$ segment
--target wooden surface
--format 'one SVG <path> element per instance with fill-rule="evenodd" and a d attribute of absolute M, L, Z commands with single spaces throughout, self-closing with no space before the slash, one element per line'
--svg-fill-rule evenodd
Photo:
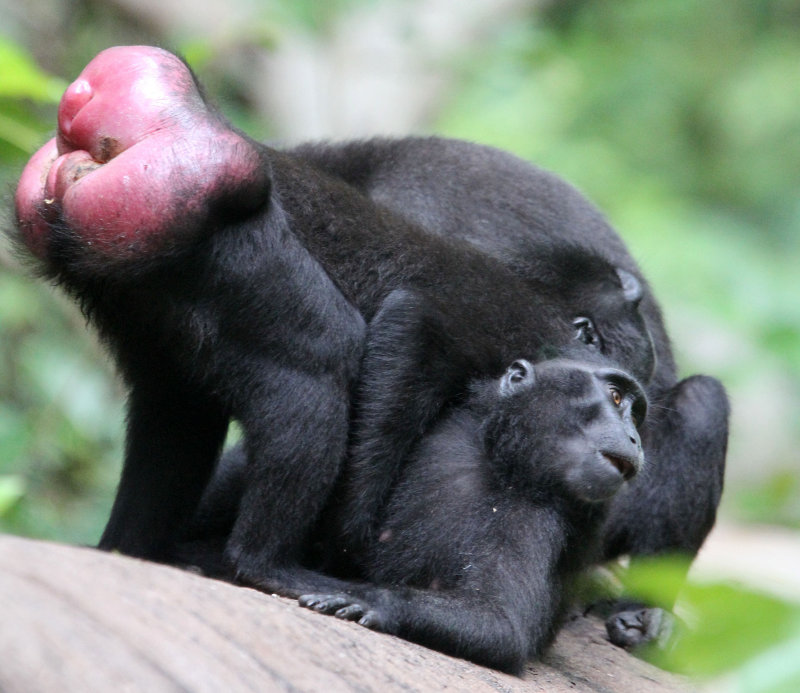
<path fill-rule="evenodd" d="M 683 682 L 645 664 L 607 642 L 600 621 L 578 617 L 567 624 L 544 661 L 530 665 L 522 680 L 301 608 L 292 601 L 196 576 L 180 570 L 87 549 L 0 535 L 0 690 L 4 693 L 142 691 L 236 692 L 241 691 L 545 691 L 552 693 L 589 691 L 628 692 L 688 690 Z"/>

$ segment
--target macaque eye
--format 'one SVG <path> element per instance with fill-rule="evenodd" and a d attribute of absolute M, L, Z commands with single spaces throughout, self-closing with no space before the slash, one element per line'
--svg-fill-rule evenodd
<path fill-rule="evenodd" d="M 597 345 L 599 342 L 599 337 L 592 320 L 587 317 L 578 317 L 573 320 L 573 326 L 576 330 L 574 338 L 586 345 Z"/>
<path fill-rule="evenodd" d="M 609 387 L 611 399 L 614 405 L 618 407 L 620 406 L 623 400 L 623 396 L 619 389 L 613 386 Z"/>

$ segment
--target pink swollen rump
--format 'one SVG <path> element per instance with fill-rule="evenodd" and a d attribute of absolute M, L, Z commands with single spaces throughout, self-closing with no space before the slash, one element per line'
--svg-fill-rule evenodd
<path fill-rule="evenodd" d="M 91 250 L 119 259 L 148 255 L 177 240 L 168 234 L 178 220 L 182 229 L 205 222 L 209 202 L 227 194 L 241 193 L 242 185 L 255 191 L 268 188 L 256 146 L 234 131 L 204 102 L 187 67 L 176 56 L 155 47 L 115 47 L 98 54 L 64 93 L 59 107 L 57 136 L 31 158 L 21 177 L 16 196 L 16 210 L 23 239 L 34 254 L 45 257 L 50 234 L 51 209 L 59 211 L 61 222 Z"/>

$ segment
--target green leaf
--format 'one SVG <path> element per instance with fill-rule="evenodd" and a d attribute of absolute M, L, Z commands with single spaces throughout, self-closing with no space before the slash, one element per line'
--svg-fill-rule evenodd
<path fill-rule="evenodd" d="M 672 647 L 666 650 L 648 650 L 644 656 L 663 668 L 694 676 L 712 676 L 727 672 L 738 672 L 746 662 L 757 668 L 758 657 L 766 657 L 773 649 L 799 646 L 794 641 L 800 638 L 800 606 L 738 585 L 723 583 L 698 583 L 689 581 L 681 590 L 676 611 L 685 618 L 688 627 L 680 633 Z M 687 567 L 685 559 L 636 560 L 621 578 L 627 592 L 650 604 L 665 604 L 675 592 Z M 795 657 L 796 666 L 785 675 L 790 678 L 800 673 L 800 658 Z"/>
<path fill-rule="evenodd" d="M 744 664 L 737 675 L 740 690 L 746 693 L 795 693 L 800 690 L 800 628 L 794 636 Z"/>
<path fill-rule="evenodd" d="M 684 596 L 693 627 L 679 641 L 674 650 L 666 654 L 665 662 L 670 668 L 697 675 L 713 675 L 739 666 L 746 660 L 752 658 L 785 641 L 798 631 L 800 624 L 800 610 L 777 598 L 732 585 L 721 584 L 705 585 L 687 585 Z"/>

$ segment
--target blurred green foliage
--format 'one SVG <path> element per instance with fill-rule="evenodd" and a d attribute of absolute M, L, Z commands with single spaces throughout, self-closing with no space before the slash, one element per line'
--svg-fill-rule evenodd
<path fill-rule="evenodd" d="M 742 519 L 753 522 L 782 524 L 789 527 L 800 528 L 800 474 L 795 470 L 783 470 L 770 475 L 760 484 L 739 489 L 736 495 L 737 511 Z"/>
<path fill-rule="evenodd" d="M 729 459 L 729 491 L 722 501 L 726 512 L 744 519 L 800 525 L 800 488 L 797 452 L 800 436 L 800 170 L 800 80 L 800 4 L 795 0 L 675 0 L 616 0 L 612 2 L 567 1 L 549 3 L 523 21 L 507 24 L 481 49 L 459 57 L 460 82 L 436 123 L 436 131 L 509 149 L 568 178 L 604 209 L 630 246 L 662 303 L 682 372 L 705 371 L 720 377 L 732 393 L 734 414 Z"/>
<path fill-rule="evenodd" d="M 676 1 L 640 0 L 604 3 L 580 2 L 554 3 L 549 13 L 507 28 L 486 54 L 469 56 L 464 86 L 440 120 L 440 128 L 448 133 L 495 144 L 555 170 L 584 190 L 618 225 L 665 303 L 679 311 L 700 299 L 716 317 L 738 328 L 800 376 L 800 302 L 792 299 L 797 286 L 796 263 L 800 253 L 800 200 L 797 189 L 800 160 L 800 87 L 796 78 L 800 49 L 800 10 L 797 3 L 739 0 Z"/>
<path fill-rule="evenodd" d="M 0 475 L 0 527 L 18 533 L 80 541 L 93 537 L 104 520 L 107 502 L 85 491 L 99 487 L 110 493 L 119 469 L 119 393 L 99 366 L 103 361 L 87 334 L 76 344 L 72 335 L 84 327 L 74 308 L 54 299 L 48 288 L 34 283 L 15 272 L 3 268 L 11 266 L 8 253 L 0 257 Z M 25 159 L 52 128 L 55 106 L 68 82 L 44 73 L 22 49 L 8 40 L 0 39 L 0 171 L 4 178 L 17 175 Z"/>

